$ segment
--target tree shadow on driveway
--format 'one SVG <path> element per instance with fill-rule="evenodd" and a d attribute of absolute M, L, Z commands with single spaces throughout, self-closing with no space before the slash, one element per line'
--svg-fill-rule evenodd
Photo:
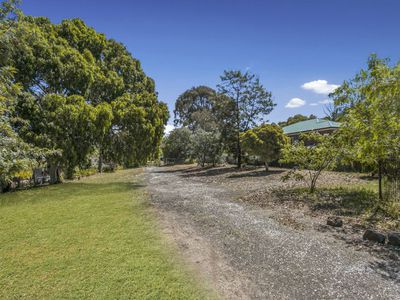
<path fill-rule="evenodd" d="M 264 168 L 256 167 L 239 169 L 234 166 L 230 167 L 208 167 L 202 168 L 198 167 L 192 168 L 185 170 L 181 170 L 182 173 L 181 176 L 186 178 L 195 177 L 206 177 L 221 176 L 225 177 L 229 179 L 241 178 L 250 177 L 265 177 L 271 175 L 279 174 L 285 172 L 285 170 L 271 170 L 266 173 Z"/>
<path fill-rule="evenodd" d="M 235 178 L 254 177 L 266 177 L 272 175 L 280 174 L 286 171 L 284 170 L 269 170 L 267 173 L 263 168 L 262 170 L 258 170 L 250 172 L 245 172 L 230 175 L 228 178 Z"/>

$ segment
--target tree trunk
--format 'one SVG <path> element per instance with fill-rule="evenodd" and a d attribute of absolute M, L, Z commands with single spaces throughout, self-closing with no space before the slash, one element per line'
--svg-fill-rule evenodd
<path fill-rule="evenodd" d="M 268 173 L 269 169 L 269 167 L 268 162 L 264 162 L 266 173 Z"/>
<path fill-rule="evenodd" d="M 66 178 L 69 179 L 73 179 L 74 177 L 74 167 L 70 166 L 68 166 L 66 170 Z"/>
<path fill-rule="evenodd" d="M 62 182 L 61 181 L 60 174 L 60 170 L 58 166 L 59 165 L 51 164 L 49 167 L 50 184 L 54 184 Z"/>
<path fill-rule="evenodd" d="M 382 182 L 382 163 L 380 159 L 378 162 L 378 173 L 379 189 L 379 200 L 383 200 Z"/>
<path fill-rule="evenodd" d="M 11 190 L 11 182 L 8 182 L 6 183 L 2 186 L 1 192 L 3 193 L 8 192 Z"/>
<path fill-rule="evenodd" d="M 241 168 L 242 162 L 241 148 L 240 141 L 240 134 L 238 130 L 237 145 L 237 154 L 236 152 L 237 156 L 237 167 L 240 168 Z"/>
<path fill-rule="evenodd" d="M 236 97 L 236 116 L 237 142 L 237 163 L 238 163 L 237 167 L 240 168 L 241 168 L 242 162 L 241 147 L 240 140 L 240 110 L 239 103 L 240 97 L 240 93 L 238 90 Z"/>
<path fill-rule="evenodd" d="M 103 167 L 103 157 L 101 153 L 101 150 L 99 155 L 98 162 L 98 172 L 101 173 L 102 173 Z"/>
<path fill-rule="evenodd" d="M 315 192 L 316 181 L 313 177 L 310 184 L 310 192 L 311 194 Z"/>

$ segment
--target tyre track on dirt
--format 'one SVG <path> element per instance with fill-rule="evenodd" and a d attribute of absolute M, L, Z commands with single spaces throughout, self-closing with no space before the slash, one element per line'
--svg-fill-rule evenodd
<path fill-rule="evenodd" d="M 234 201 L 237 197 L 236 192 L 225 186 L 201 182 L 183 176 L 182 171 L 169 167 L 152 167 L 146 169 L 147 188 L 153 205 L 163 217 L 163 225 L 169 227 L 170 233 L 178 244 L 186 244 L 190 251 L 181 248 L 183 255 L 191 256 L 190 261 L 200 264 L 198 268 L 220 294 L 226 298 L 277 299 L 400 299 L 400 287 L 394 282 L 384 278 L 370 267 L 377 260 L 365 252 L 358 252 L 334 239 L 314 231 L 297 231 L 279 224 L 267 216 L 262 209 Z M 189 242 L 197 239 L 204 242 Z M 198 252 L 199 261 L 194 260 Z M 211 255 L 213 262 L 208 261 Z M 203 253 L 212 253 L 208 256 Z"/>

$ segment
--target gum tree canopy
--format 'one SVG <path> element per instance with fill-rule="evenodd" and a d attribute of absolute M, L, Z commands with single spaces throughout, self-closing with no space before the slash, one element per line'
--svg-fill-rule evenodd
<path fill-rule="evenodd" d="M 166 105 L 158 100 L 153 79 L 145 75 L 138 60 L 133 57 L 122 44 L 110 39 L 99 33 L 79 19 L 65 20 L 58 24 L 53 24 L 47 18 L 26 16 L 20 14 L 6 40 L 2 38 L 0 45 L 1 56 L 0 67 L 8 67 L 14 69 L 14 81 L 21 88 L 21 92 L 16 98 L 13 119 L 18 120 L 12 125 L 16 132 L 23 140 L 38 147 L 62 150 L 61 158 L 53 163 L 65 169 L 68 177 L 72 177 L 74 168 L 86 166 L 90 153 L 99 152 L 99 168 L 101 172 L 103 160 L 128 166 L 140 164 L 157 155 L 165 124 L 168 118 L 168 111 Z M 1 30 L 5 30 L 8 22 L 1 22 Z"/>

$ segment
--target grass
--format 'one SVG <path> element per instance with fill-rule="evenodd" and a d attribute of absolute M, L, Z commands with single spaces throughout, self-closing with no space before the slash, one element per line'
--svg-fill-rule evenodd
<path fill-rule="evenodd" d="M 400 203 L 396 202 L 380 202 L 378 198 L 378 185 L 376 181 L 372 181 L 360 184 L 347 184 L 326 186 L 317 187 L 316 191 L 312 194 L 305 188 L 296 188 L 282 192 L 286 195 L 279 195 L 283 199 L 296 199 L 307 203 L 313 211 L 347 217 L 352 217 L 358 219 L 366 226 L 371 226 L 389 230 L 396 230 L 400 229 Z"/>
<path fill-rule="evenodd" d="M 175 257 L 156 229 L 155 223 L 143 190 L 138 182 L 135 170 L 126 170 L 115 173 L 97 175 L 78 181 L 0 195 L 0 299 L 28 298 L 33 299 L 58 299 L 62 298 L 87 299 L 204 299 L 205 295 Z"/>

